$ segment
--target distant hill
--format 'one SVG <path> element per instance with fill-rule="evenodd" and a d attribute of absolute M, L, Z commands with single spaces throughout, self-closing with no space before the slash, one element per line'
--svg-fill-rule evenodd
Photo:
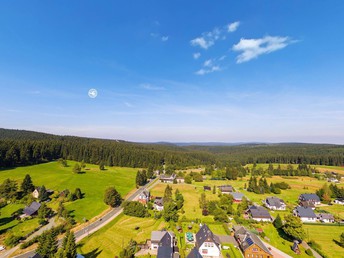
<path fill-rule="evenodd" d="M 181 168 L 187 166 L 217 164 L 224 167 L 228 162 L 238 162 L 242 164 L 253 163 L 279 163 L 333 165 L 344 165 L 344 145 L 295 143 L 269 143 L 253 142 L 247 143 L 189 142 L 170 143 L 166 142 L 150 143 L 141 143 L 129 142 L 121 140 L 101 139 L 71 136 L 63 136 L 23 130 L 0 129 L 0 167 L 23 165 L 37 163 L 63 158 L 97 164 L 103 162 L 107 165 L 138 167 L 147 167 L 152 166 L 156 168 L 164 164 Z"/>

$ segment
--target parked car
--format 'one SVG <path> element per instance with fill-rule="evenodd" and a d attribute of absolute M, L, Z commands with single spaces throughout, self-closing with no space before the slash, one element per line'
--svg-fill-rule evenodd
<path fill-rule="evenodd" d="M 5 247 L 4 246 L 0 246 L 0 251 L 6 250 L 5 249 Z"/>

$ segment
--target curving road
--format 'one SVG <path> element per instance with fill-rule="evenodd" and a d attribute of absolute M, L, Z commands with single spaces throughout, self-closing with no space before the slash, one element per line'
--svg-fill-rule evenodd
<path fill-rule="evenodd" d="M 117 207 L 112 209 L 98 220 L 89 224 L 83 228 L 75 232 L 74 232 L 76 239 L 77 243 L 78 242 L 84 238 L 98 230 L 103 227 L 107 224 L 109 223 L 120 214 L 121 214 L 123 210 L 121 207 Z M 135 200 L 144 189 L 151 188 L 157 183 L 158 183 L 158 178 L 156 178 L 156 179 L 150 182 L 146 185 L 140 188 L 127 198 L 124 200 L 128 201 L 132 201 Z M 35 251 L 31 251 L 17 256 L 13 256 L 16 258 L 29 258 L 35 255 Z M 1 254 L 0 257 L 9 257 L 9 250 L 8 252 Z M 58 242 L 59 246 L 63 240 L 59 240 Z"/>

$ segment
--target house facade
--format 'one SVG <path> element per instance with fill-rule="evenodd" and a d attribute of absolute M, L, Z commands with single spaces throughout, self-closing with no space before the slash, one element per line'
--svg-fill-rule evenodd
<path fill-rule="evenodd" d="M 153 206 L 155 210 L 160 211 L 162 211 L 164 209 L 163 202 L 163 197 L 156 197 L 154 201 L 154 202 Z"/>
<path fill-rule="evenodd" d="M 161 175 L 160 176 L 160 181 L 164 183 L 173 183 L 173 182 L 176 178 L 176 174 L 169 175 L 163 174 Z"/>
<path fill-rule="evenodd" d="M 235 226 L 234 229 L 234 236 L 237 241 L 239 244 L 240 248 L 242 251 L 244 257 L 247 258 L 273 258 L 273 256 L 271 252 L 259 238 L 258 236 L 250 232 L 245 228 L 242 226 Z"/>
<path fill-rule="evenodd" d="M 272 218 L 268 211 L 264 208 L 261 206 L 257 206 L 253 205 L 252 207 L 251 205 L 247 211 L 247 212 L 250 216 L 250 218 L 257 221 L 268 222 L 272 222 Z"/>
<path fill-rule="evenodd" d="M 37 199 L 39 198 L 39 195 L 40 187 L 39 187 L 35 188 L 36 189 L 32 192 L 32 196 Z"/>
<path fill-rule="evenodd" d="M 263 202 L 268 209 L 273 210 L 286 210 L 286 206 L 285 202 L 281 199 L 276 197 L 267 197 Z"/>
<path fill-rule="evenodd" d="M 312 208 L 308 207 L 305 207 L 299 206 L 295 208 L 293 212 L 294 214 L 294 216 L 298 216 L 301 220 L 303 222 L 315 222 L 317 221 L 317 217 L 314 212 Z"/>
<path fill-rule="evenodd" d="M 220 257 L 221 253 L 221 247 L 220 242 L 217 236 L 216 237 L 206 224 L 204 224 L 197 233 L 196 236 L 196 243 L 195 247 L 196 247 L 203 258 L 216 258 Z"/>
<path fill-rule="evenodd" d="M 334 221 L 334 216 L 332 214 L 328 213 L 320 213 L 315 215 L 317 215 L 317 218 L 320 222 L 325 223 L 334 223 L 335 219 Z"/>
<path fill-rule="evenodd" d="M 146 189 L 142 191 L 138 197 L 138 201 L 143 204 L 145 205 L 149 202 L 150 198 L 150 192 Z"/>
<path fill-rule="evenodd" d="M 302 202 L 306 202 L 311 203 L 315 205 L 319 205 L 321 203 L 320 200 L 319 196 L 313 193 L 307 193 L 305 194 L 301 194 L 299 197 L 299 201 Z"/>
<path fill-rule="evenodd" d="M 344 205 L 344 198 L 336 198 L 333 202 L 336 204 Z"/>

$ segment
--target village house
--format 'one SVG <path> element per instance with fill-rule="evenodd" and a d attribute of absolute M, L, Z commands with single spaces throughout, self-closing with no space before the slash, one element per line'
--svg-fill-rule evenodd
<path fill-rule="evenodd" d="M 234 191 L 233 187 L 230 185 L 223 185 L 218 187 L 220 190 L 222 194 L 228 194 Z"/>
<path fill-rule="evenodd" d="M 306 194 L 302 194 L 299 196 L 299 200 L 300 204 L 302 202 L 306 202 L 310 204 L 313 204 L 315 206 L 320 204 L 320 200 L 319 196 L 315 195 L 317 194 L 312 193 L 308 193 Z"/>
<path fill-rule="evenodd" d="M 153 206 L 155 210 L 162 211 L 164 207 L 163 204 L 163 197 L 155 197 L 154 203 Z"/>
<path fill-rule="evenodd" d="M 203 258 L 216 258 L 220 257 L 221 253 L 221 247 L 219 238 L 213 234 L 213 233 L 206 224 L 204 224 L 197 233 L 196 236 L 196 242 L 195 246 Z"/>
<path fill-rule="evenodd" d="M 176 177 L 177 183 L 180 183 L 178 184 L 183 183 L 185 182 L 184 177 Z"/>
<path fill-rule="evenodd" d="M 333 201 L 335 204 L 339 204 L 344 205 L 344 198 L 337 198 Z"/>
<path fill-rule="evenodd" d="M 323 223 L 334 223 L 334 216 L 332 214 L 328 213 L 320 213 L 316 214 L 318 220 Z"/>
<path fill-rule="evenodd" d="M 34 191 L 32 192 L 32 196 L 37 199 L 39 198 L 40 192 L 41 187 L 36 187 Z"/>
<path fill-rule="evenodd" d="M 267 222 L 272 222 L 272 218 L 268 211 L 264 207 L 260 206 L 257 206 L 253 205 L 252 207 L 251 205 L 247 211 L 247 212 L 253 220 Z"/>
<path fill-rule="evenodd" d="M 275 197 L 267 197 L 263 202 L 268 209 L 273 210 L 286 210 L 286 205 L 282 199 Z"/>
<path fill-rule="evenodd" d="M 150 192 L 146 189 L 142 191 L 138 197 L 138 201 L 143 204 L 145 205 L 149 202 L 150 198 Z"/>
<path fill-rule="evenodd" d="M 257 258 L 255 257 L 264 258 L 273 258 L 273 256 L 271 252 L 259 238 L 258 236 L 250 232 L 245 228 L 242 226 L 234 226 L 234 236 L 237 241 L 239 244 L 240 248 L 242 251 L 244 257 L 251 258 Z"/>
<path fill-rule="evenodd" d="M 30 206 L 25 207 L 23 211 L 24 218 L 26 216 L 31 216 L 36 215 L 38 211 L 41 206 L 41 204 L 37 202 L 32 202 L 30 205 Z"/>
<path fill-rule="evenodd" d="M 151 244 L 150 248 L 153 250 L 157 250 L 157 258 L 172 258 L 174 257 L 175 239 L 175 234 L 171 231 L 152 231 L 151 234 Z"/>
<path fill-rule="evenodd" d="M 294 216 L 298 216 L 301 220 L 303 222 L 316 222 L 317 218 L 317 217 L 314 212 L 312 208 L 308 207 L 305 207 L 299 206 L 295 208 L 293 212 L 294 214 Z"/>
<path fill-rule="evenodd" d="M 195 246 L 187 256 L 187 258 L 202 258 L 202 255 L 201 255 L 196 247 Z"/>
<path fill-rule="evenodd" d="M 245 195 L 239 192 L 231 192 L 228 194 L 232 195 L 233 199 L 233 202 L 238 203 L 240 203 L 242 200 L 244 196 Z"/>
<path fill-rule="evenodd" d="M 161 175 L 160 176 L 160 181 L 164 183 L 173 183 L 176 178 L 176 174 L 169 175 L 163 174 Z"/>

